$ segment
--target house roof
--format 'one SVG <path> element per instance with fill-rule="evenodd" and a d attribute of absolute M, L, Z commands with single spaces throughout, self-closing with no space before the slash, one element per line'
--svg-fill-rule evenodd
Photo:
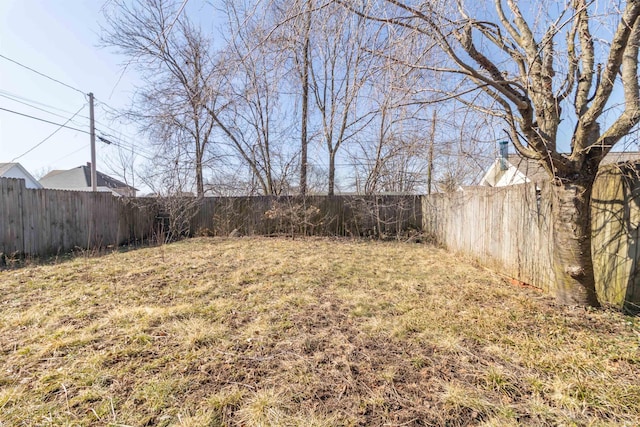
<path fill-rule="evenodd" d="M 8 177 L 17 177 L 25 179 L 27 182 L 27 188 L 42 188 L 41 184 L 19 163 L 0 163 L 0 177 L 4 176 L 14 169 L 19 171 L 16 176 L 15 171 L 13 174 L 9 174 Z"/>
<path fill-rule="evenodd" d="M 601 167 L 603 165 L 617 164 L 618 163 L 640 162 L 640 152 L 609 152 L 605 157 L 601 163 Z"/>
<path fill-rule="evenodd" d="M 510 164 L 517 168 L 519 172 L 526 176 L 531 182 L 540 182 L 548 180 L 549 176 L 545 170 L 537 161 L 524 158 L 518 154 L 513 153 L 508 155 L 507 159 Z M 640 152 L 609 152 L 601 162 L 600 166 L 631 162 L 640 162 Z"/>
<path fill-rule="evenodd" d="M 2 175 L 12 168 L 17 163 L 0 163 L 0 176 Z"/>
<path fill-rule="evenodd" d="M 40 181 L 43 186 L 53 188 L 80 188 L 91 187 L 91 169 L 89 165 L 85 165 L 67 170 L 54 170 L 45 175 Z M 123 182 L 97 171 L 97 187 L 116 188 L 128 188 L 136 191 L 138 190 Z"/>
<path fill-rule="evenodd" d="M 521 173 L 528 178 L 531 182 L 540 182 L 548 180 L 549 176 L 545 169 L 536 161 L 529 159 L 523 157 L 518 154 L 509 154 L 507 158 L 508 162 L 512 165 Z"/>

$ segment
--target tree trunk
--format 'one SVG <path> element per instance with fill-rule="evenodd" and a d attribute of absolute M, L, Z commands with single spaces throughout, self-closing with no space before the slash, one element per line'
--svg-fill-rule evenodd
<path fill-rule="evenodd" d="M 196 184 L 196 191 L 197 197 L 204 197 L 204 186 L 202 158 L 202 151 L 199 147 L 199 143 L 197 141 L 196 146 L 196 162 L 195 166 Z"/>
<path fill-rule="evenodd" d="M 329 161 L 329 169 L 328 174 L 329 172 L 328 181 L 328 193 L 329 197 L 334 195 L 335 180 L 335 151 L 332 152 L 330 152 Z"/>
<path fill-rule="evenodd" d="M 202 165 L 199 161 L 196 167 L 196 191 L 197 197 L 203 197 L 204 195 L 204 183 L 203 178 Z"/>
<path fill-rule="evenodd" d="M 300 180 L 300 195 L 305 196 L 307 192 L 307 156 L 308 138 L 307 134 L 308 126 L 309 85 L 309 74 L 310 60 L 309 56 L 310 38 L 311 16 L 312 5 L 311 0 L 307 0 L 306 4 L 305 29 L 305 37 L 303 51 L 302 87 L 302 101 L 301 134 L 301 157 Z"/>
<path fill-rule="evenodd" d="M 599 306 L 596 295 L 591 246 L 591 223 L 590 202 L 593 184 L 593 179 L 584 179 L 552 186 L 553 247 L 555 256 L 554 268 L 557 290 L 557 297 L 562 303 L 589 306 Z"/>
<path fill-rule="evenodd" d="M 432 185 L 433 163 L 434 152 L 435 138 L 435 131 L 437 119 L 436 111 L 434 108 L 432 119 L 430 136 L 429 155 L 428 159 L 427 182 L 427 192 L 430 196 L 432 192 Z"/>

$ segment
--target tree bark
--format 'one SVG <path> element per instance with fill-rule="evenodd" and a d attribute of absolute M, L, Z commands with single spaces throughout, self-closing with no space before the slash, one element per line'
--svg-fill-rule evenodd
<path fill-rule="evenodd" d="M 195 166 L 196 188 L 196 193 L 199 198 L 204 196 L 204 190 L 203 167 L 203 163 L 204 147 L 201 146 L 201 140 L 199 136 L 199 132 L 196 132 L 197 136 L 195 143 Z M 196 125 L 196 129 L 198 129 L 198 122 L 196 117 L 195 123 Z"/>
<path fill-rule="evenodd" d="M 435 131 L 437 119 L 436 110 L 434 109 L 433 111 L 431 127 L 430 136 L 429 151 L 427 175 L 427 192 L 430 196 L 432 192 L 432 185 L 433 163 L 435 139 Z"/>
<path fill-rule="evenodd" d="M 556 295 L 560 302 L 567 304 L 599 306 L 596 293 L 591 248 L 591 223 L 590 202 L 593 184 L 593 179 L 587 178 L 579 181 L 565 182 L 552 186 L 552 208 L 553 232 L 552 241 L 555 258 L 554 268 L 557 290 Z"/>
<path fill-rule="evenodd" d="M 302 90 L 301 137 L 301 154 L 300 177 L 300 195 L 305 196 L 307 192 L 307 188 L 308 144 L 308 117 L 309 95 L 309 75 L 310 59 L 309 54 L 312 5 L 311 0 L 307 0 L 306 4 L 305 19 L 305 36 L 303 49 Z"/>
<path fill-rule="evenodd" d="M 204 187 L 203 172 L 202 161 L 203 160 L 199 159 L 196 162 L 196 193 L 199 198 L 204 196 Z"/>
<path fill-rule="evenodd" d="M 329 197 L 334 195 L 335 180 L 335 151 L 331 152 L 330 151 L 329 162 L 329 166 L 328 189 L 328 193 Z"/>

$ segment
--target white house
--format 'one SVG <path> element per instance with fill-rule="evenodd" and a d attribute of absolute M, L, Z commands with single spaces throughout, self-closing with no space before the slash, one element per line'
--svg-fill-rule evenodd
<path fill-rule="evenodd" d="M 21 165 L 18 163 L 0 163 L 0 178 L 10 178 L 21 179 L 25 180 L 25 187 L 32 189 L 39 189 L 43 188 L 41 184 Z"/>
<path fill-rule="evenodd" d="M 487 171 L 481 180 L 479 185 L 486 186 L 497 187 L 520 184 L 530 182 L 541 182 L 549 180 L 549 176 L 542 166 L 537 161 L 524 158 L 517 154 L 511 154 L 497 158 Z M 601 161 L 601 166 L 619 163 L 630 162 L 640 162 L 640 152 L 611 152 Z"/>

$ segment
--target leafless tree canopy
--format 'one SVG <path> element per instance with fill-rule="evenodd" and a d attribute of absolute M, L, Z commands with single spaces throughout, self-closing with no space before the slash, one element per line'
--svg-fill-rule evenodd
<path fill-rule="evenodd" d="M 387 24 L 409 37 L 422 36 L 424 50 L 444 52 L 444 60 L 436 62 L 414 62 L 412 66 L 459 76 L 459 85 L 452 89 L 439 91 L 442 98 L 450 98 L 504 120 L 513 143 L 522 155 L 542 162 L 552 175 L 563 178 L 587 169 L 591 175 L 600 161 L 620 139 L 629 133 L 640 119 L 640 105 L 638 99 L 637 63 L 640 32 L 638 21 L 639 2 L 588 2 L 584 0 L 530 2 L 526 10 L 515 0 L 484 2 L 463 1 L 419 2 L 388 0 L 368 3 L 368 8 L 360 12 L 352 2 L 342 2 L 353 11 L 367 17 L 372 21 Z M 564 154 L 559 151 L 559 129 L 565 119 L 575 123 L 571 139 L 571 153 Z M 484 103 L 475 96 L 479 91 L 486 96 Z M 614 95 L 616 87 L 623 99 Z M 488 107 L 486 100 L 494 101 Z"/>
<path fill-rule="evenodd" d="M 469 144 L 458 136 L 466 132 L 491 140 L 488 132 L 452 127 L 453 117 L 460 114 L 460 107 L 439 108 L 438 121 L 432 122 L 432 97 L 427 90 L 438 77 L 434 71 L 413 67 L 414 59 L 427 59 L 417 38 L 404 38 L 334 2 L 320 2 L 316 0 L 220 1 L 206 11 L 219 17 L 225 30 L 217 36 L 193 20 L 183 2 L 168 0 L 111 1 L 103 38 L 105 45 L 114 46 L 129 59 L 127 65 L 141 70 L 144 79 L 128 117 L 134 119 L 149 136 L 156 159 L 141 179 L 153 189 L 170 177 L 182 192 L 221 194 L 274 194 L 320 192 L 334 193 L 337 189 L 364 192 L 426 192 L 430 175 L 433 189 L 441 188 L 438 181 L 455 179 L 457 185 L 472 183 L 490 156 L 491 144 Z M 408 63 L 402 64 L 393 57 L 404 57 Z"/>

